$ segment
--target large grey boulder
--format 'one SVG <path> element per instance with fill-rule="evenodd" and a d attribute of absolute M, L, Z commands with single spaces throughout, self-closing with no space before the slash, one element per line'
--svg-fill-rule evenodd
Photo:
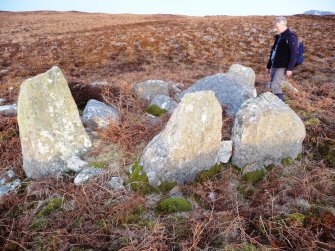
<path fill-rule="evenodd" d="M 18 101 L 18 120 L 22 150 L 24 171 L 29 178 L 36 179 L 58 174 L 66 169 L 66 161 L 73 156 L 79 155 L 85 152 L 91 146 L 91 142 L 83 127 L 78 110 L 70 92 L 67 82 L 59 68 L 55 66 L 48 71 L 32 78 L 27 79 L 21 86 Z"/>
<path fill-rule="evenodd" d="M 212 91 L 202 91 L 185 95 L 178 106 L 173 112 L 164 130 L 160 133 L 147 145 L 141 158 L 140 163 L 148 177 L 149 183 L 153 186 L 158 186 L 164 181 L 175 182 L 182 184 L 193 180 L 200 171 L 210 169 L 215 163 L 217 154 L 220 147 L 221 139 L 222 115 L 222 110 L 220 105 Z"/>
<path fill-rule="evenodd" d="M 302 121 L 294 111 L 273 94 L 268 92 L 263 94 L 256 98 L 250 99 L 243 104 L 235 119 L 232 133 L 233 149 L 232 163 L 240 168 L 243 168 L 243 172 L 250 172 L 267 166 L 273 164 L 278 164 L 282 159 L 287 157 L 296 158 L 298 154 L 302 152 L 302 143 L 306 135 L 305 127 Z"/>
<path fill-rule="evenodd" d="M 170 88 L 168 83 L 161 80 L 149 80 L 141 83 L 137 83 L 132 85 L 132 91 L 136 97 L 137 97 L 148 102 L 150 102 L 155 96 L 160 95 L 164 95 L 169 96 L 169 90 Z"/>
<path fill-rule="evenodd" d="M 97 100 L 92 99 L 88 101 L 87 105 L 86 105 L 82 115 L 82 120 L 84 124 L 85 125 L 92 129 L 98 129 L 96 128 L 102 129 L 109 128 L 107 127 L 111 124 L 109 123 L 118 124 L 120 121 L 120 115 L 118 110 L 116 107 L 107 105 Z"/>
<path fill-rule="evenodd" d="M 187 93 L 192 93 L 197 91 L 212 90 L 215 94 L 216 97 L 222 106 L 227 106 L 227 112 L 231 115 L 235 115 L 238 111 L 243 102 L 248 99 L 256 96 L 256 90 L 254 86 L 255 80 L 255 75 L 252 69 L 243 66 L 237 65 L 233 65 L 230 71 L 224 74 L 220 73 L 206 77 L 197 81 L 196 83 L 187 89 L 180 93 L 176 95 L 176 99 L 179 100 Z"/>

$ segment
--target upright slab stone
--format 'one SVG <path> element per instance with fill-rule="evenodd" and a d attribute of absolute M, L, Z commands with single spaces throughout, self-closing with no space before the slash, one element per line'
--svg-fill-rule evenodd
<path fill-rule="evenodd" d="M 55 66 L 48 71 L 32 78 L 27 79 L 21 86 L 18 101 L 18 120 L 22 150 L 24 170 L 28 178 L 37 179 L 58 174 L 66 169 L 66 161 L 72 157 L 83 153 L 91 146 L 91 142 L 82 125 L 77 107 L 71 95 L 67 82 L 59 68 Z"/>
<path fill-rule="evenodd" d="M 203 170 L 207 170 L 215 164 L 217 155 L 221 142 L 222 110 L 220 105 L 212 91 L 202 91 L 185 95 L 178 106 L 173 112 L 164 130 L 160 133 L 147 145 L 141 158 L 140 163 L 148 177 L 149 183 L 153 186 L 159 186 L 163 181 L 174 182 L 182 184 L 193 180 L 197 174 Z"/>
<path fill-rule="evenodd" d="M 214 92 L 217 98 L 221 105 L 227 107 L 227 112 L 231 115 L 235 115 L 238 111 L 243 102 L 248 99 L 256 96 L 256 90 L 254 86 L 255 80 L 255 75 L 254 71 L 250 68 L 245 67 L 240 65 L 233 65 L 228 73 L 220 73 L 206 77 L 197 81 L 196 83 L 187 89 L 180 93 L 176 95 L 176 99 L 180 100 L 185 94 L 200 91 L 210 90 Z"/>
<path fill-rule="evenodd" d="M 251 99 L 245 102 L 236 116 L 232 133 L 233 149 L 232 163 L 242 169 L 244 173 L 260 169 L 272 164 L 278 164 L 282 159 L 287 157 L 296 158 L 298 154 L 302 152 L 302 143 L 306 135 L 305 127 L 302 121 L 294 111 L 273 94 L 268 92 L 263 94 L 256 98 Z"/>

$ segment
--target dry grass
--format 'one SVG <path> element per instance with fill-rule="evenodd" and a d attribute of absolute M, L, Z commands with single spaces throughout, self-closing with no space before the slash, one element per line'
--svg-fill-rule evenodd
<path fill-rule="evenodd" d="M 115 170 L 108 169 L 106 173 L 87 185 L 78 187 L 73 184 L 74 175 L 43 181 L 25 181 L 17 194 L 0 198 L 0 246 L 2 250 L 74 250 L 78 249 L 113 250 L 193 250 L 205 249 L 248 250 L 254 248 L 280 250 L 335 250 L 335 180 L 333 156 L 335 150 L 334 63 L 334 17 L 288 16 L 292 28 L 306 44 L 306 62 L 296 70 L 291 81 L 300 93 L 286 93 L 288 103 L 299 115 L 306 124 L 307 136 L 304 142 L 303 159 L 287 167 L 279 166 L 268 172 L 261 181 L 253 185 L 244 180 L 241 174 L 230 165 L 225 166 L 220 173 L 206 182 L 189 184 L 181 187 L 183 194 L 196 202 L 193 212 L 161 215 L 149 206 L 151 197 L 144 197 L 131 191 L 130 187 L 120 191 L 111 191 L 107 182 L 110 176 L 115 174 Z M 182 83 L 185 88 L 204 76 L 225 71 L 234 63 L 240 63 L 253 68 L 256 72 L 256 87 L 259 94 L 266 91 L 265 84 L 269 80 L 264 71 L 272 41 L 271 24 L 274 17 L 191 17 L 163 15 L 121 15 L 37 12 L 33 13 L 1 13 L 0 66 L 0 98 L 6 98 L 9 103 L 16 102 L 20 85 L 24 79 L 45 71 L 54 65 L 59 65 L 65 74 L 76 102 L 81 110 L 89 99 L 94 98 L 119 107 L 122 122 L 98 133 L 106 145 L 113 144 L 125 152 L 119 168 L 124 174 L 129 166 L 139 155 L 145 146 L 164 126 L 169 116 L 164 117 L 156 124 L 149 123 L 143 110 L 145 105 L 133 97 L 130 90 L 130 84 L 151 79 L 160 79 L 173 83 Z M 0 174 L 12 168 L 20 179 L 24 179 L 16 118 L 0 117 Z M 63 198 L 62 206 L 47 216 L 39 217 L 38 213 L 54 197 Z M 229 139 L 233 118 L 224 115 L 222 133 L 223 139 Z M 88 84 L 97 81 L 108 81 L 108 86 L 93 86 Z M 100 149 L 92 150 L 91 155 L 99 155 Z M 165 195 L 157 194 L 158 199 Z"/>

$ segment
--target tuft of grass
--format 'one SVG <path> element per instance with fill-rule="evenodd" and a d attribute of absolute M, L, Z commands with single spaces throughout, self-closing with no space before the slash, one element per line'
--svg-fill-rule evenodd
<path fill-rule="evenodd" d="M 300 225 L 301 227 L 304 223 L 305 217 L 306 216 L 300 213 L 296 212 L 297 213 L 294 213 L 287 215 L 287 219 L 290 219 L 288 220 L 295 222 L 293 223 Z"/>
<path fill-rule="evenodd" d="M 145 109 L 145 113 L 146 112 L 154 116 L 159 117 L 166 113 L 168 111 L 165 109 L 163 109 L 158 106 L 154 104 L 150 105 Z"/>
<path fill-rule="evenodd" d="M 89 164 L 89 166 L 95 168 L 102 169 L 107 167 L 108 163 L 104 162 L 93 162 Z"/>
<path fill-rule="evenodd" d="M 154 192 L 154 188 L 153 187 L 149 185 L 147 174 L 144 171 L 144 170 L 143 166 L 139 165 L 139 160 L 136 160 L 132 167 L 132 172 L 129 177 L 129 183 L 130 183 L 133 190 L 141 194 L 146 195 L 144 194 L 149 194 Z"/>
<path fill-rule="evenodd" d="M 293 159 L 290 157 L 288 157 L 283 159 L 282 158 L 281 162 L 284 166 L 288 166 L 292 164 L 293 163 Z"/>
<path fill-rule="evenodd" d="M 29 226 L 29 229 L 37 231 L 40 231 L 48 228 L 49 226 L 49 220 L 47 219 L 39 219 L 35 221 Z"/>
<path fill-rule="evenodd" d="M 187 200 L 183 198 L 177 197 L 173 197 L 175 198 L 169 198 L 164 200 L 158 203 L 157 210 L 162 213 L 170 213 L 179 212 L 190 211 L 192 210 L 192 206 L 190 202 Z"/>
<path fill-rule="evenodd" d="M 252 184 L 253 185 L 257 184 L 261 179 L 265 176 L 266 172 L 264 169 L 260 169 L 258 170 L 254 170 L 256 171 L 249 172 L 243 175 L 243 179 L 247 182 Z"/>
<path fill-rule="evenodd" d="M 60 209 L 64 201 L 64 199 L 62 198 L 53 198 L 48 201 L 47 205 L 45 205 L 37 215 L 39 217 L 40 217 L 44 216 L 49 215 L 56 210 Z"/>

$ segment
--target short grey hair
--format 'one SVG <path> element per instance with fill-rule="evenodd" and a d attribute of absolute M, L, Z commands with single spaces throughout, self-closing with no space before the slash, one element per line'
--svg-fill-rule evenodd
<path fill-rule="evenodd" d="M 277 17 L 275 20 L 275 23 L 278 24 L 288 25 L 287 24 L 287 19 L 285 17 L 279 16 L 281 17 Z"/>

